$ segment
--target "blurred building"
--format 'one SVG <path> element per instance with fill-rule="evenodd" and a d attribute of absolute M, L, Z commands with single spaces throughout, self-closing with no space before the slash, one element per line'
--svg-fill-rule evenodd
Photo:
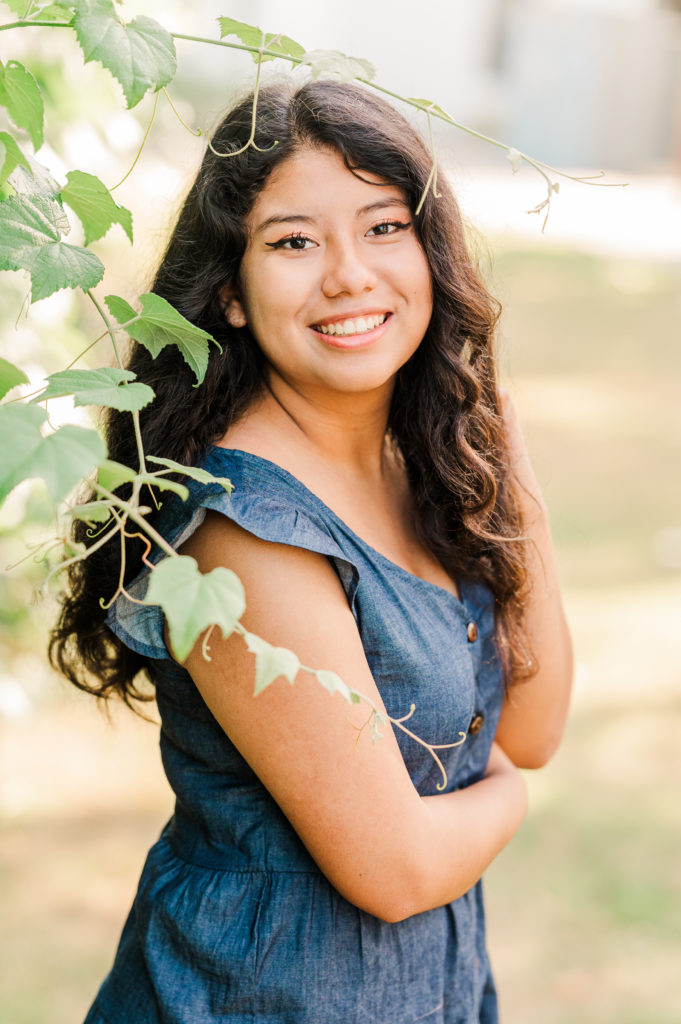
<path fill-rule="evenodd" d="M 514 139 L 514 145 L 552 163 L 646 171 L 664 169 L 674 164 L 681 171 L 681 17 L 678 4 L 662 5 L 658 0 L 524 0 L 499 0 L 498 76 L 502 91 L 499 109 L 505 137 Z"/>
<path fill-rule="evenodd" d="M 418 5 L 409 0 L 332 0 L 320 6 L 315 0 L 296 0 L 283 6 L 278 0 L 231 0 L 229 14 L 272 31 L 283 30 L 310 48 L 334 48 L 375 62 L 380 83 L 406 95 L 426 97 L 439 103 L 456 117 L 545 161 L 563 166 L 600 167 L 646 172 L 681 168 L 681 0 L 475 0 L 422 0 Z M 486 159 L 485 147 L 475 147 L 479 159 Z"/>

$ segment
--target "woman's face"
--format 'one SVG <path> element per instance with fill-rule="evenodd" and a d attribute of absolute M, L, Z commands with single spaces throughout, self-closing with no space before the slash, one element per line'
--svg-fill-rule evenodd
<path fill-rule="evenodd" d="M 321 397 L 321 392 L 355 394 L 383 389 L 389 394 L 396 372 L 420 345 L 432 313 L 431 277 L 427 261 L 415 234 L 412 215 L 402 190 L 362 170 L 363 181 L 349 172 L 336 150 L 302 149 L 276 168 L 257 200 L 247 221 L 249 240 L 241 265 L 238 293 L 225 293 L 227 320 L 236 325 L 246 322 L 269 362 L 271 370 L 299 392 Z"/>

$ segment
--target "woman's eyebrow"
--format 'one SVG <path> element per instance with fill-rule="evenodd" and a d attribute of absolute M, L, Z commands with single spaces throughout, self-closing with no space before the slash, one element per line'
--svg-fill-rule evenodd
<path fill-rule="evenodd" d="M 254 233 L 258 234 L 275 224 L 281 224 L 297 222 L 302 222 L 310 224 L 314 224 L 314 218 L 304 214 L 289 214 L 285 215 L 274 215 L 268 218 L 256 227 Z"/>
<path fill-rule="evenodd" d="M 258 234 L 276 224 L 283 224 L 301 222 L 313 225 L 316 219 L 308 214 L 300 214 L 275 214 L 269 217 L 255 228 L 254 234 Z M 388 197 L 377 200 L 358 209 L 355 213 L 360 216 L 373 212 L 380 209 L 398 206 L 408 209 L 408 204 L 405 199 L 398 197 Z"/>

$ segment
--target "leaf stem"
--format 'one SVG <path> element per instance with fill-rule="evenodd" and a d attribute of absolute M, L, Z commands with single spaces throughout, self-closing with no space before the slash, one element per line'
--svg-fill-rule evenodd
<path fill-rule="evenodd" d="M 113 346 L 116 359 L 120 368 L 123 369 L 123 365 L 118 350 L 115 339 L 115 328 L 90 289 L 86 293 L 94 304 L 105 324 Z M 147 471 L 141 431 L 139 410 L 131 413 L 133 420 L 135 437 L 139 462 L 139 473 L 146 473 Z"/>
<path fill-rule="evenodd" d="M 67 568 L 71 565 L 83 560 L 88 557 L 95 551 L 102 547 L 115 536 L 119 529 L 118 525 L 114 525 L 109 531 L 105 533 L 84 552 L 74 556 L 60 563 L 52 569 L 43 582 L 41 586 L 46 587 L 52 577 Z"/>
<path fill-rule="evenodd" d="M 164 86 L 161 90 L 181 125 L 195 138 L 201 137 L 202 133 L 201 128 L 193 129 L 188 126 L 180 114 L 172 100 L 166 88 Z"/>
<path fill-rule="evenodd" d="M 259 93 L 262 62 L 264 49 L 261 47 L 258 51 L 258 56 L 256 78 L 253 94 L 251 125 L 251 129 L 249 137 L 245 144 L 238 149 L 230 152 L 222 153 L 218 152 L 213 146 L 207 130 L 205 133 L 208 139 L 208 147 L 212 153 L 219 157 L 227 158 L 236 156 L 246 151 L 250 146 L 259 152 L 264 152 L 268 149 L 274 149 L 279 143 L 275 139 L 271 146 L 264 149 L 258 146 L 255 142 L 255 136 L 257 124 L 257 106 Z M 266 39 L 264 31 L 262 37 L 263 44 Z"/>
<path fill-rule="evenodd" d="M 154 527 L 149 524 L 135 505 L 118 497 L 98 483 L 94 483 L 95 490 L 104 497 L 115 503 L 118 508 L 126 513 L 129 518 L 140 527 L 155 544 L 169 557 L 178 557 L 177 552 Z"/>
<path fill-rule="evenodd" d="M 156 91 L 151 117 L 148 123 L 144 136 L 133 161 L 127 172 L 124 175 L 116 184 L 109 188 L 109 191 L 112 192 L 118 188 L 126 181 L 134 169 L 140 157 L 149 136 L 157 111 L 160 93 Z"/>
<path fill-rule="evenodd" d="M 109 335 L 112 345 L 117 363 L 119 368 L 123 370 L 123 366 L 118 349 L 115 337 L 115 331 L 109 319 L 94 295 L 91 289 L 87 289 L 86 293 L 97 310 L 106 326 L 106 330 L 104 333 Z"/>

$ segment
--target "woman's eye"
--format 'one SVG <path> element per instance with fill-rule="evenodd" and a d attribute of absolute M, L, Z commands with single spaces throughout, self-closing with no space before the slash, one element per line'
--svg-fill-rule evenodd
<path fill-rule="evenodd" d="M 266 243 L 271 249 L 286 249 L 290 251 L 301 251 L 315 244 L 310 238 L 301 234 L 297 234 L 287 236 L 276 241 Z"/>
<path fill-rule="evenodd" d="M 369 231 L 368 234 L 373 234 L 376 236 L 383 236 L 395 233 L 399 231 L 404 230 L 410 227 L 410 222 L 390 221 L 385 221 L 373 226 Z"/>

